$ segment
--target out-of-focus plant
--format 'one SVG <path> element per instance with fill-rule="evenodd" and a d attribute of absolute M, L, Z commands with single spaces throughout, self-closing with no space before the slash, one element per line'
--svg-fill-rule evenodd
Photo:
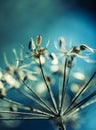
<path fill-rule="evenodd" d="M 45 120 L 52 120 L 55 124 L 57 129 L 62 130 L 66 130 L 66 126 L 69 124 L 74 130 L 78 125 L 77 121 L 82 114 L 79 113 L 86 107 L 96 102 L 94 98 L 96 95 L 96 72 L 94 72 L 92 76 L 88 79 L 82 72 L 73 72 L 74 65 L 78 67 L 78 62 L 75 62 L 77 58 L 86 62 L 90 62 L 96 63 L 91 58 L 90 60 L 90 55 L 95 55 L 96 50 L 91 48 L 85 44 L 81 44 L 80 46 L 73 46 L 67 49 L 64 39 L 61 36 L 58 46 L 55 41 L 55 51 L 51 53 L 49 48 L 48 50 L 49 41 L 44 48 L 41 46 L 42 38 L 39 34 L 36 39 L 35 43 L 32 37 L 28 45 L 29 52 L 24 55 L 22 47 L 18 55 L 15 49 L 13 49 L 13 53 L 15 57 L 14 64 L 11 65 L 8 61 L 6 54 L 4 54 L 4 58 L 6 66 L 5 70 L 1 69 L 0 72 L 0 120 L 6 122 L 6 120 L 32 120 L 36 119 Z M 82 65 L 81 68 L 82 70 Z"/>

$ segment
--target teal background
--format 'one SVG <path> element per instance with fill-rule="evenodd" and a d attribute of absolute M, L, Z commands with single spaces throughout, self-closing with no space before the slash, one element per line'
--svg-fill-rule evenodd
<path fill-rule="evenodd" d="M 53 50 L 53 44 L 54 40 L 58 40 L 59 36 L 64 36 L 67 44 L 68 44 L 71 39 L 73 44 L 77 44 L 84 43 L 92 47 L 96 48 L 96 19 L 95 8 L 95 4 L 93 0 L 39 0 L 0 0 L 0 66 L 4 68 L 3 52 L 6 52 L 7 56 L 10 62 L 12 60 L 11 58 L 12 54 L 11 49 L 15 48 L 19 49 L 21 44 L 28 50 L 27 46 L 30 39 L 32 36 L 35 40 L 35 37 L 39 34 L 43 36 L 43 44 L 46 44 L 49 39 L 50 41 L 50 50 Z M 50 130 L 54 130 L 53 125 L 46 121 L 26 121 L 16 128 L 12 128 L 12 130 L 44 130 L 42 129 Z M 80 130 L 96 130 L 95 119 L 96 121 L 96 109 L 95 112 L 95 116 L 93 110 L 96 106 L 93 105 L 93 107 L 88 109 L 88 114 L 83 118 L 87 118 L 85 123 Z M 92 64 L 93 65 L 89 64 L 88 65 L 85 69 L 86 72 L 88 72 L 88 67 L 92 68 L 91 73 L 96 70 L 96 65 Z M 2 123 L 1 125 L 0 123 L 0 130 L 11 130 L 11 128 L 5 128 Z M 84 70 L 84 66 L 82 63 L 82 67 Z M 93 58 L 96 59 L 96 57 Z"/>

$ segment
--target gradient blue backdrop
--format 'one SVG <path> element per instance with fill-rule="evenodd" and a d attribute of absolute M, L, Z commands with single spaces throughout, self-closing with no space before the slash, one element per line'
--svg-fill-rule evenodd
<path fill-rule="evenodd" d="M 50 43 L 49 47 L 52 48 L 54 40 L 58 40 L 59 35 L 60 36 L 64 36 L 66 40 L 67 44 L 68 44 L 71 39 L 73 44 L 85 43 L 95 48 L 96 48 L 96 21 L 95 8 L 95 4 L 93 0 L 39 0 L 0 0 L 0 66 L 4 67 L 3 52 L 6 52 L 7 56 L 11 62 L 11 55 L 12 55 L 11 51 L 14 47 L 18 49 L 22 43 L 26 48 L 31 36 L 35 39 L 36 35 L 41 34 L 43 37 L 43 43 L 47 43 L 49 39 L 51 44 Z M 49 130 L 53 130 L 53 126 L 48 122 L 44 121 L 27 121 L 23 123 L 17 128 L 13 128 L 13 130 L 42 130 L 44 129 Z M 94 115 L 94 114 L 91 109 L 93 108 L 89 109 L 89 113 L 86 117 L 86 121 L 84 125 L 82 126 L 82 130 L 96 130 L 96 127 L 95 122 L 96 118 Z M 96 69 L 96 65 L 92 65 L 89 67 L 93 67 L 92 72 Z M 3 127 L 0 130 L 6 130 Z M 6 129 L 7 130 L 12 129 L 10 128 L 6 128 Z M 95 111 L 95 115 L 96 115 L 96 109 Z M 1 126 L 3 124 L 0 124 L 0 128 Z M 86 68 L 87 72 L 88 68 Z"/>

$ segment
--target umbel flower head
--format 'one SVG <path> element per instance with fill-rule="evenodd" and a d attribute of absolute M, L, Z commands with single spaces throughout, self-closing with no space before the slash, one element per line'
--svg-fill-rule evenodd
<path fill-rule="evenodd" d="M 47 49 L 49 42 L 48 43 L 46 46 L 46 48 L 42 47 L 41 46 L 42 40 L 42 36 L 38 35 L 36 38 L 36 44 L 33 39 L 32 37 L 29 43 L 28 47 L 31 52 L 31 57 L 35 59 L 34 60 L 38 63 L 39 63 L 39 56 L 41 59 L 41 63 L 44 64 L 45 62 L 45 56 L 47 52 Z M 30 56 L 29 55 L 29 57 L 30 57 Z"/>
<path fill-rule="evenodd" d="M 16 49 L 12 49 L 15 56 L 15 64 L 11 65 L 8 61 L 6 55 L 4 55 L 5 63 L 7 69 L 3 70 L 2 68 L 0 71 L 0 118 L 7 126 L 6 120 L 12 120 L 14 123 L 14 120 L 36 120 L 34 119 L 41 120 L 50 120 L 54 122 L 58 130 L 67 130 L 67 126 L 76 130 L 79 128 L 78 124 L 77 119 L 79 122 L 82 117 L 82 113 L 83 109 L 92 104 L 96 102 L 94 98 L 96 95 L 96 72 L 93 73 L 90 78 L 81 72 L 74 72 L 72 68 L 76 66 L 77 62 L 75 62 L 77 58 L 80 60 L 84 60 L 84 62 L 89 62 L 95 64 L 96 61 L 90 59 L 90 55 L 94 55 L 96 52 L 96 50 L 90 47 L 85 44 L 82 44 L 78 46 L 73 46 L 69 49 L 67 49 L 64 38 L 60 38 L 59 45 L 55 44 L 55 48 L 58 51 L 50 52 L 48 49 L 48 43 L 45 47 L 41 47 L 42 40 L 42 36 L 38 35 L 36 39 L 36 43 L 32 38 L 28 45 L 29 52 L 25 56 L 20 52 L 20 56 L 17 56 Z M 11 121 L 11 125 L 15 125 Z M 78 123 L 82 126 L 81 122 Z M 15 96 L 16 93 L 19 96 Z M 82 65 L 81 68 L 82 71 Z"/>

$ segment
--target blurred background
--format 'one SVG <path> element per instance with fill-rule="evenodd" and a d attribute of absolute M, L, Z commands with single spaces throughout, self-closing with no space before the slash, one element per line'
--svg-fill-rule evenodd
<path fill-rule="evenodd" d="M 32 36 L 35 40 L 35 37 L 39 34 L 43 36 L 43 44 L 46 44 L 49 39 L 50 41 L 50 46 L 48 47 L 53 47 L 54 40 L 58 40 L 59 37 L 62 36 L 65 38 L 67 44 L 69 44 L 70 40 L 72 41 L 73 45 L 84 43 L 94 48 L 96 48 L 96 13 L 95 9 L 96 9 L 94 0 L 39 0 L 0 0 L 0 66 L 3 67 L 5 63 L 4 64 L 3 56 L 3 52 L 6 52 L 9 61 L 12 54 L 11 51 L 14 47 L 15 48 L 19 49 L 21 44 L 26 48 L 27 48 L 30 39 Z M 50 122 L 44 121 L 27 121 L 16 127 L 17 128 L 3 127 L 4 124 L 0 124 L 0 130 L 8 130 L 6 129 L 19 130 L 42 130 L 46 128 L 46 130 L 54 130 L 53 125 L 50 124 Z M 96 126 L 95 124 L 96 118 L 93 113 L 92 109 L 89 109 L 89 113 L 86 117 L 86 121 L 83 125 L 81 129 L 82 130 L 96 130 Z M 92 72 L 96 69 L 96 65 L 92 64 L 88 64 L 87 69 L 86 67 L 85 71 L 88 71 L 89 65 L 90 67 Z M 96 108 L 95 110 L 95 115 L 96 113 Z"/>

